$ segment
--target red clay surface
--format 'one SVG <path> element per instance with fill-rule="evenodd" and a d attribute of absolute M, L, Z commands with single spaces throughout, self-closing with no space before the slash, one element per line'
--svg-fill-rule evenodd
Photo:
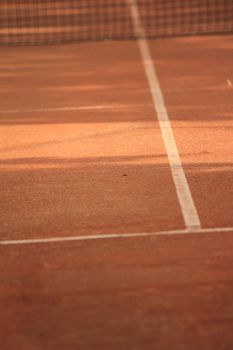
<path fill-rule="evenodd" d="M 233 74 L 232 65 L 233 43 L 232 36 L 226 37 L 208 37 L 177 40 L 172 40 L 169 45 L 165 40 L 156 44 L 152 43 L 150 46 L 159 78 L 162 90 L 164 94 L 169 115 L 172 121 L 172 126 L 194 200 L 203 226 L 208 227 L 216 227 L 233 226 L 233 201 L 233 178 L 232 174 L 233 166 L 233 139 L 232 135 L 233 125 Z"/>
<path fill-rule="evenodd" d="M 2 60 L 6 67 L 14 66 L 16 72 L 4 77 L 2 81 L 3 98 L 1 109 L 13 110 L 61 107 L 92 108 L 87 110 L 40 112 L 0 113 L 1 127 L 0 149 L 1 155 L 1 181 L 3 185 L 2 198 L 4 206 L 1 212 L 2 230 L 2 238 L 10 239 L 98 233 L 155 231 L 170 229 L 183 228 L 183 222 L 160 133 L 153 108 L 146 79 L 135 42 L 128 43 L 102 44 L 100 51 L 98 44 L 49 48 L 17 49 L 15 56 L 11 59 L 10 54 L 13 50 L 9 49 Z"/>
<path fill-rule="evenodd" d="M 232 350 L 233 338 L 232 328 L 233 303 L 232 299 L 233 279 L 232 233 L 224 233 L 186 236 L 106 240 L 88 242 L 12 247 L 1 247 L 0 251 L 4 269 L 0 269 L 1 285 L 0 289 L 1 301 L 1 348 L 5 350 L 17 350 L 47 349 L 51 350 L 116 349 L 156 349 L 167 350 L 171 349 Z"/>
<path fill-rule="evenodd" d="M 109 233 L 150 232 L 183 229 L 184 225 L 165 151 L 136 42 L 105 42 L 105 43 L 51 47 L 2 49 L 0 61 L 0 157 L 1 205 L 0 216 L 1 240 Z M 90 241 L 13 246 L 0 246 L 0 310 L 0 326 L 1 350 L 55 350 L 124 349 L 231 350 L 233 346 L 233 231 L 228 233 L 218 232 L 156 237 L 107 239 Z M 232 210 L 232 86 L 232 37 L 217 37 L 173 39 L 149 42 L 177 143 L 191 190 L 203 227 L 233 227 Z M 73 107 L 70 111 L 44 109 Z"/>

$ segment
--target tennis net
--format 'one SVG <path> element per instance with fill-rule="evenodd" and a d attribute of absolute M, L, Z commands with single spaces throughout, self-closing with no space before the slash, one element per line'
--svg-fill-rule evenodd
<path fill-rule="evenodd" d="M 132 39 L 142 35 L 142 30 L 140 34 L 135 28 L 133 18 L 135 11 L 139 14 L 141 26 L 143 27 L 143 34 L 148 38 L 203 34 L 233 33 L 233 0 L 1 0 L 0 11 L 0 45 L 23 45 L 54 44 L 90 40 L 117 39 Z"/>

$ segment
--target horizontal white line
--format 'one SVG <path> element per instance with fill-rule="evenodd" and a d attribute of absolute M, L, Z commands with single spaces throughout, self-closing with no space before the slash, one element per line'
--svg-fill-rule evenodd
<path fill-rule="evenodd" d="M 130 105 L 95 105 L 93 106 L 81 106 L 61 107 L 42 108 L 28 109 L 24 109 L 4 110 L 0 110 L 0 114 L 12 114 L 23 113 L 42 112 L 57 112 L 62 111 L 60 112 L 69 111 L 95 110 L 99 110 L 118 109 L 127 108 L 127 109 L 131 107 Z M 150 104 L 137 104 L 132 106 L 133 108 L 138 107 L 152 106 L 151 102 Z"/>
<path fill-rule="evenodd" d="M 203 228 L 191 229 L 171 230 L 167 231 L 149 232 L 130 233 L 108 234 L 100 234 L 90 235 L 72 236 L 62 237 L 44 238 L 32 239 L 10 240 L 4 240 L 0 241 L 0 245 L 20 245 L 44 243 L 52 243 L 72 241 L 84 241 L 93 240 L 110 239 L 114 239 L 118 238 L 121 239 L 125 238 L 142 237 L 164 236 L 175 235 L 183 235 L 190 236 L 190 234 L 199 233 L 206 233 L 229 232 L 233 231 L 233 227 L 224 227 L 220 228 Z"/>

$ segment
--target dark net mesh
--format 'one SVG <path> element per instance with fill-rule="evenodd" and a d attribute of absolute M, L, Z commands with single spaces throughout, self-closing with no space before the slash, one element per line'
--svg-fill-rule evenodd
<path fill-rule="evenodd" d="M 132 7 L 137 10 L 146 37 L 151 38 L 186 35 L 228 33 L 233 32 L 233 0 L 1 0 L 0 11 L 0 45 L 41 44 L 51 44 L 108 39 L 127 39 L 136 38 L 139 34 L 135 30 L 132 12 Z"/>

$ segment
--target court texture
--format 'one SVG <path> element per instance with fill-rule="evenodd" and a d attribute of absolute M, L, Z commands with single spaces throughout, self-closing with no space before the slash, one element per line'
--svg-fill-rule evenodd
<path fill-rule="evenodd" d="M 76 40 L 57 42 L 25 45 L 25 28 L 18 29 L 22 42 L 16 43 L 17 35 L 13 26 L 8 28 L 10 38 L 6 39 L 6 29 L 0 26 L 0 33 L 4 39 L 0 48 L 0 324 L 0 350 L 233 350 L 233 32 L 196 35 L 146 35 L 140 1 L 126 0 L 133 30 L 126 39 L 115 38 L 81 41 Z M 45 33 L 44 24 L 37 35 Z M 11 2 L 3 0 L 4 7 Z"/>

